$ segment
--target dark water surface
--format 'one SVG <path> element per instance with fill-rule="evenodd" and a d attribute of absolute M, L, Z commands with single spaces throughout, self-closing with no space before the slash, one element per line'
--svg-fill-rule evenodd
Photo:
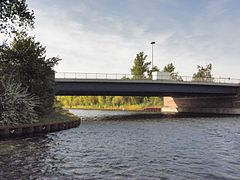
<path fill-rule="evenodd" d="M 15 140 L 0 141 L 0 179 L 100 179 L 240 179 L 240 117 L 208 118 L 160 118 L 156 115 L 138 113 L 101 111 L 71 110 L 76 114 L 84 116 L 85 121 L 77 128 L 49 134 L 41 137 L 28 138 Z"/>

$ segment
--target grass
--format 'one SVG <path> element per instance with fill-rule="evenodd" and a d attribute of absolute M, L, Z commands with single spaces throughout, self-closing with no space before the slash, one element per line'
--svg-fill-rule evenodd
<path fill-rule="evenodd" d="M 79 117 L 71 113 L 67 110 L 57 110 L 49 114 L 39 118 L 39 122 L 41 123 L 42 122 L 63 122 L 75 120 L 79 119 Z"/>

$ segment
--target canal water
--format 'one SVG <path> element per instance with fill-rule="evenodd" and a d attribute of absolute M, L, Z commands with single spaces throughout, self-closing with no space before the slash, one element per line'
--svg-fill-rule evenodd
<path fill-rule="evenodd" d="M 0 141 L 0 179 L 57 179 L 156 179 L 240 179 L 240 117 L 208 118 L 165 118 L 161 117 L 157 114 L 109 111 L 72 110 L 72 112 L 83 117 L 83 121 L 80 127 L 50 134 L 39 137 Z"/>

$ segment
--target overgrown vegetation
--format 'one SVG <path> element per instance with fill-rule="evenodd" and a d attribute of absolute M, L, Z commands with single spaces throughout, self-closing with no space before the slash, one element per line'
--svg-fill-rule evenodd
<path fill-rule="evenodd" d="M 11 76 L 15 82 L 20 82 L 23 88 L 27 89 L 28 93 L 32 94 L 40 98 L 40 105 L 34 109 L 39 113 L 39 115 L 51 112 L 54 101 L 54 83 L 55 83 L 53 67 L 57 64 L 60 59 L 58 57 L 46 58 L 46 49 L 39 43 L 41 42 L 36 42 L 34 37 L 29 36 L 25 33 L 17 33 L 10 45 L 5 44 L 0 47 L 0 67 L 2 76 Z"/>
<path fill-rule="evenodd" d="M 53 112 L 53 107 L 55 95 L 54 89 L 55 83 L 53 66 L 57 64 L 60 59 L 57 57 L 47 59 L 45 54 L 46 52 L 45 48 L 40 43 L 35 41 L 34 37 L 29 36 L 25 33 L 18 33 L 14 38 L 11 44 L 3 44 L 0 48 L 0 75 L 2 79 L 2 82 L 9 77 L 11 77 L 11 81 L 7 84 L 11 87 L 17 87 L 15 88 L 10 88 L 8 92 L 3 87 L 3 94 L 10 93 L 13 97 L 11 98 L 23 97 L 28 94 L 37 98 L 39 102 L 37 106 L 35 106 L 31 109 L 25 109 L 25 113 L 28 114 L 30 119 L 33 110 L 40 116 Z M 16 123 L 29 122 L 28 117 L 19 115 L 21 112 L 17 109 L 12 108 L 11 110 L 12 114 L 16 114 L 17 117 L 8 121 L 12 123 L 14 122 Z M 10 112 L 6 110 L 10 108 L 3 108 L 3 115 Z M 2 98 L 1 103 L 7 105 L 5 104 L 11 102 L 5 102 L 6 98 Z M 30 107 L 31 101 L 26 101 L 25 104 L 28 102 Z M 12 106 L 16 106 L 14 103 Z"/>
<path fill-rule="evenodd" d="M 3 94 L 2 92 L 0 95 L 0 114 L 1 112 L 0 120 L 0 124 L 3 125 L 13 125 L 21 123 L 32 123 L 37 121 L 38 117 L 37 112 L 33 109 L 40 105 L 39 104 L 39 99 L 35 96 L 29 93 L 28 93 L 26 88 L 22 88 L 22 84 L 14 82 L 11 78 L 7 78 L 9 79 L 4 79 L 1 81 Z"/>
<path fill-rule="evenodd" d="M 64 108 L 76 108 L 103 109 L 107 109 L 138 110 L 143 109 L 147 107 L 160 107 L 163 105 L 163 101 L 161 97 L 145 97 L 125 96 L 60 96 L 56 98 L 61 104 Z"/>
<path fill-rule="evenodd" d="M 0 2 L 0 33 L 6 35 L 14 35 L 13 41 L 9 44 L 5 40 L 0 46 L 0 125 L 14 125 L 22 123 L 32 123 L 37 121 L 49 113 L 54 112 L 54 108 L 53 108 L 55 96 L 54 91 L 55 85 L 54 72 L 53 67 L 57 64 L 60 59 L 58 57 L 46 58 L 46 49 L 42 46 L 40 42 L 35 41 L 34 37 L 28 35 L 24 30 L 29 28 L 33 28 L 35 18 L 33 12 L 34 11 L 29 11 L 25 0 L 16 0 L 12 1 L 4 0 Z"/>

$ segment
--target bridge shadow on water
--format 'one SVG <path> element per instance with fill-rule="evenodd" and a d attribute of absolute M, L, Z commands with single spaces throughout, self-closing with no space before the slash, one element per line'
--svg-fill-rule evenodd
<path fill-rule="evenodd" d="M 109 115 L 90 117 L 82 117 L 82 121 L 103 121 L 110 120 L 108 121 L 116 120 L 125 121 L 133 120 L 131 121 L 138 120 L 144 120 L 159 119 L 157 120 L 166 119 L 185 118 L 201 118 L 208 117 L 212 118 L 231 117 L 239 117 L 239 115 L 218 114 L 213 114 L 191 113 L 169 113 L 143 112 L 138 112 L 134 113 L 134 112 L 130 114 L 124 114 L 126 115 L 121 114 L 117 115 Z"/>

